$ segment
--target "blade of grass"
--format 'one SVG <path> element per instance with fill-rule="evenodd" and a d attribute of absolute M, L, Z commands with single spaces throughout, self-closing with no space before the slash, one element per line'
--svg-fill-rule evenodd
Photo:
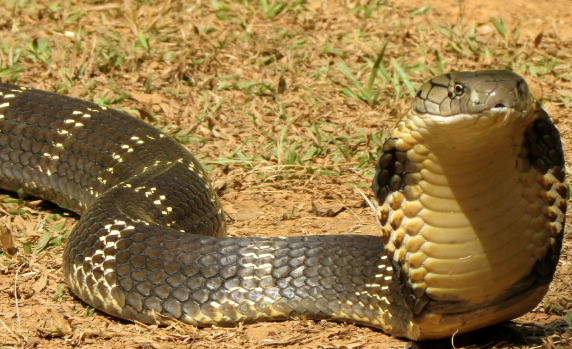
<path fill-rule="evenodd" d="M 443 62 L 441 58 L 440 54 L 438 50 L 436 50 L 434 51 L 436 58 L 436 62 L 438 73 L 438 75 L 442 75 L 443 73 Z"/>
<path fill-rule="evenodd" d="M 503 19 L 501 17 L 500 21 L 495 18 L 491 17 L 490 20 L 493 25 L 499 34 L 503 36 L 505 41 L 505 47 L 508 48 L 508 35 L 506 26 Z"/>
<path fill-rule="evenodd" d="M 410 11 L 409 12 L 410 15 L 418 15 L 423 14 L 427 12 L 431 9 L 431 6 L 424 6 L 417 9 Z"/>
<path fill-rule="evenodd" d="M 339 71 L 351 82 L 361 95 L 365 96 L 366 94 L 361 85 L 350 71 L 344 61 L 337 61 L 336 65 Z"/>
<path fill-rule="evenodd" d="M 394 70 L 403 82 L 409 94 L 413 97 L 415 94 L 415 89 L 409 80 L 407 76 L 401 66 L 397 61 L 398 60 L 394 60 L 393 63 Z"/>
<path fill-rule="evenodd" d="M 377 76 L 380 65 L 381 65 L 388 42 L 386 42 L 376 60 L 374 63 L 368 82 L 367 89 L 368 94 L 371 94 L 372 88 L 375 80 Z"/>
<path fill-rule="evenodd" d="M 280 138 L 277 145 L 278 165 L 282 165 L 283 163 L 283 148 L 284 142 L 286 138 L 287 132 L 290 127 L 290 122 L 289 119 L 287 123 L 282 130 Z"/>

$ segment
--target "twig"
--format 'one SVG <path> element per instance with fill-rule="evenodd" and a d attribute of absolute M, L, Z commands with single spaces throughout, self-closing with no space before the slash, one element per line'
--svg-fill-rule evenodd
<path fill-rule="evenodd" d="M 11 334 L 19 343 L 21 340 L 21 338 L 10 329 L 4 322 L 0 317 L 0 322 L 10 335 Z"/>
<path fill-rule="evenodd" d="M 361 195 L 372 210 L 374 213 L 374 214 L 376 213 L 376 209 L 374 205 L 367 197 L 358 187 L 354 187 L 355 190 Z"/>
<path fill-rule="evenodd" d="M 17 314 L 18 328 L 18 332 L 22 331 L 21 330 L 21 327 L 20 318 L 18 301 L 17 290 L 17 281 L 20 270 L 24 265 L 23 263 L 17 270 L 15 275 L 14 286 L 14 293 L 16 310 Z"/>
<path fill-rule="evenodd" d="M 457 349 L 456 348 L 454 344 L 454 340 L 455 336 L 458 332 L 458 330 L 456 330 L 451 337 L 451 344 L 453 349 Z"/>

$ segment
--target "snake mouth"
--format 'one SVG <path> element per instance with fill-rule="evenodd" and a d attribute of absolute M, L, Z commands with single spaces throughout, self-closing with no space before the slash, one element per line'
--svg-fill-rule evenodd
<path fill-rule="evenodd" d="M 428 114 L 418 115 L 423 121 L 427 130 L 431 134 L 436 135 L 440 138 L 449 137 L 452 144 L 456 138 L 463 142 L 467 141 L 467 137 L 485 137 L 487 133 L 494 129 L 501 127 L 505 127 L 507 136 L 520 132 L 534 120 L 533 112 L 499 103 L 493 107 L 477 114 L 471 113 L 461 113 L 456 115 L 446 116 Z"/>
<path fill-rule="evenodd" d="M 516 133 L 522 130 L 522 127 L 526 126 L 532 122 L 534 118 L 533 113 L 521 110 L 510 106 L 506 106 L 505 104 L 499 103 L 489 110 L 482 113 L 481 118 L 490 118 L 493 120 L 493 124 L 506 127 L 508 124 L 514 123 L 518 130 L 512 130 L 510 131 Z"/>

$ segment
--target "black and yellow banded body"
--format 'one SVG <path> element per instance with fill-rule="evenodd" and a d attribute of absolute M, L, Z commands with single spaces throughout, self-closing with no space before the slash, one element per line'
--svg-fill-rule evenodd
<path fill-rule="evenodd" d="M 554 272 L 561 240 L 564 205 L 562 153 L 558 134 L 547 115 L 534 102 L 520 76 L 504 72 L 486 72 L 479 76 L 501 76 L 503 90 L 471 85 L 462 72 L 436 78 L 418 94 L 411 112 L 401 121 L 384 148 L 374 183 L 378 217 L 383 236 L 322 236 L 277 238 L 225 238 L 225 220 L 221 205 L 198 161 L 182 146 L 144 122 L 117 111 L 61 95 L 0 83 L 0 184 L 2 188 L 47 199 L 81 215 L 64 251 L 64 272 L 72 292 L 101 311 L 120 317 L 149 323 L 154 321 L 153 311 L 196 325 L 231 325 L 245 321 L 285 319 L 294 316 L 355 322 L 382 329 L 389 334 L 417 339 L 437 338 L 481 327 L 519 315 L 531 309 L 543 294 Z M 548 218 L 542 221 L 541 234 L 510 232 L 501 247 L 512 246 L 510 264 L 487 262 L 487 256 L 498 259 L 496 244 L 490 245 L 486 234 L 479 250 L 479 236 L 471 240 L 470 226 L 487 227 L 479 219 L 487 215 L 489 203 L 501 211 L 520 210 Z M 516 280 L 501 283 L 482 298 L 463 295 L 471 278 L 446 277 L 435 271 L 450 267 L 461 272 L 488 270 L 488 281 L 499 277 L 516 261 L 525 264 Z M 474 191 L 459 191 L 463 177 L 504 185 L 524 181 L 529 187 L 508 186 L 508 199 L 498 203 L 489 194 L 491 186 L 478 185 Z M 457 233 L 460 238 L 473 243 L 471 251 L 486 257 L 460 255 L 452 258 L 447 239 Z M 443 143 L 475 157 L 473 161 L 439 162 Z M 512 140 L 503 143 L 461 124 L 485 115 L 476 125 L 502 130 L 496 136 Z M 494 95 L 496 99 L 477 110 L 455 112 L 456 98 L 474 103 Z M 489 225 L 502 234 L 508 224 L 524 231 L 531 227 L 501 217 Z M 432 104 L 454 106 L 441 116 Z M 434 122 L 452 126 L 432 132 Z M 446 204 L 451 216 L 434 209 Z M 459 146 L 459 144 L 495 144 L 482 147 Z M 485 213 L 473 216 L 474 207 Z M 455 90 L 460 84 L 468 95 Z M 530 205 L 525 204 L 517 196 L 522 194 Z M 461 222 L 447 226 L 438 222 Z M 434 187 L 436 179 L 442 188 Z M 490 177 L 488 173 L 504 174 Z"/>
<path fill-rule="evenodd" d="M 398 286 L 394 284 L 381 240 L 373 236 L 325 236 L 278 238 L 225 238 L 225 218 L 219 201 L 198 161 L 183 147 L 151 126 L 128 115 L 90 103 L 51 93 L 2 84 L 0 92 L 0 187 L 50 200 L 83 216 L 68 239 L 64 256 L 64 273 L 73 292 L 86 302 L 110 314 L 147 323 L 154 321 L 152 310 L 195 325 L 234 324 L 243 321 L 283 319 L 297 315 L 353 321 L 372 325 L 404 337 L 409 330 L 407 310 L 403 306 Z"/>

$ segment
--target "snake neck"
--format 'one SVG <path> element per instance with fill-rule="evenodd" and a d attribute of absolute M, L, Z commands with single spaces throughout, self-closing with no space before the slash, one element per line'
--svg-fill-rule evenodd
<path fill-rule="evenodd" d="M 503 123 L 502 116 L 483 119 L 467 119 L 451 124 L 434 122 L 410 113 L 402 129 L 409 129 L 409 138 L 402 132 L 397 147 L 406 150 L 410 174 L 405 176 L 409 188 L 405 192 L 405 212 L 411 205 L 420 204 L 420 210 L 417 215 L 424 223 L 417 233 L 408 221 L 406 212 L 401 225 L 407 235 L 419 236 L 424 240 L 419 248 L 407 249 L 410 266 L 414 271 L 414 281 L 419 278 L 419 273 L 425 274 L 423 281 L 415 284 L 432 294 L 432 299 L 478 303 L 495 298 L 501 290 L 506 290 L 515 282 L 529 273 L 532 261 L 525 266 L 520 263 L 522 257 L 514 255 L 518 250 L 508 251 L 510 244 L 519 245 L 529 243 L 531 236 L 525 232 L 528 226 L 522 218 L 530 206 L 524 195 L 527 186 L 521 182 L 524 131 L 528 125 L 518 122 L 498 126 Z M 495 270 L 495 265 L 505 265 L 502 271 Z M 513 263 L 506 269 L 507 262 Z M 396 211 L 392 216 L 400 216 Z"/>
<path fill-rule="evenodd" d="M 424 208 L 445 212 L 463 212 L 467 216 L 470 211 L 477 209 L 481 211 L 489 209 L 492 198 L 488 198 L 492 192 L 518 181 L 519 170 L 519 160 L 526 151 L 523 147 L 524 131 L 528 125 L 517 121 L 499 128 L 502 118 L 487 119 L 483 121 L 477 120 L 469 120 L 453 125 L 425 122 L 414 114 L 410 114 L 402 129 L 409 131 L 409 137 L 397 129 L 396 135 L 404 138 L 397 145 L 407 151 L 409 162 L 409 172 L 419 174 L 422 179 L 419 183 L 425 195 L 442 200 Z M 512 198 L 510 204 L 514 204 L 518 198 Z"/>
<path fill-rule="evenodd" d="M 422 337 L 430 338 L 433 331 L 445 331 L 449 325 L 452 333 L 467 331 L 493 319 L 506 319 L 518 316 L 532 309 L 546 292 L 547 279 L 551 279 L 555 267 L 554 256 L 558 255 L 565 210 L 565 195 L 562 162 L 555 155 L 552 164 L 548 154 L 559 146 L 548 146 L 556 131 L 544 112 L 540 109 L 518 120 L 501 115 L 472 119 L 462 115 L 445 118 L 422 118 L 410 112 L 398 125 L 384 147 L 384 154 L 380 157 L 374 187 L 378 209 L 377 215 L 388 254 L 401 281 L 406 302 L 414 315 L 413 321 L 419 324 Z M 553 208 L 556 199 L 562 201 L 556 213 Z"/>

